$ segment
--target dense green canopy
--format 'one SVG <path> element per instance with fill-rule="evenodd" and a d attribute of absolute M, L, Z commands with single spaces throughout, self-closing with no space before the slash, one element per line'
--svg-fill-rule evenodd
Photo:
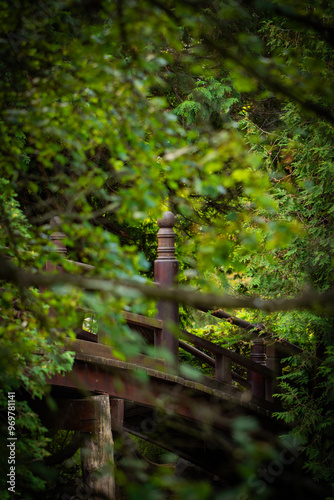
<path fill-rule="evenodd" d="M 283 381 L 287 411 L 280 417 L 295 421 L 295 432 L 301 436 L 307 451 L 307 466 L 316 478 L 333 483 L 333 418 L 331 385 L 333 381 L 334 151 L 334 67 L 334 7 L 321 0 L 311 1 L 160 0 L 48 1 L 36 4 L 26 0 L 1 1 L 1 69 L 0 240 L 1 318 L 0 322 L 1 404 L 6 409 L 8 390 L 27 391 L 35 397 L 45 396 L 48 375 L 70 369 L 72 358 L 56 349 L 83 319 L 78 307 L 99 321 L 119 356 L 125 358 L 138 350 L 142 341 L 127 328 L 119 313 L 125 309 L 153 316 L 156 308 L 144 279 L 151 279 L 155 250 L 156 220 L 164 210 L 172 210 L 177 216 L 177 253 L 181 264 L 179 283 L 212 295 L 191 295 L 186 287 L 176 293 L 184 307 L 202 304 L 228 308 L 248 321 L 265 323 L 269 330 L 298 344 L 321 358 L 320 367 L 297 361 Z M 42 459 L 45 454 L 45 434 L 24 402 L 18 404 L 18 429 L 26 436 L 18 447 L 20 462 L 18 490 L 25 485 L 28 497 L 44 485 L 40 471 L 29 466 L 27 456 Z M 42 274 L 46 261 L 58 262 L 60 257 L 50 242 L 50 219 L 58 215 L 70 259 L 95 265 L 95 270 L 83 278 Z M 204 325 L 185 308 L 181 319 L 190 328 Z M 46 279 L 50 288 L 37 292 Z M 67 270 L 76 273 L 74 265 L 67 263 Z M 213 325 L 218 331 L 221 342 L 221 325 Z M 229 327 L 227 335 L 239 333 Z M 262 311 L 276 311 L 267 317 Z"/>

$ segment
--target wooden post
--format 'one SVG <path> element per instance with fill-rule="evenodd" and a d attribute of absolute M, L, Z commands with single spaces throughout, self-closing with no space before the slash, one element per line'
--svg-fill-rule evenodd
<path fill-rule="evenodd" d="M 66 246 L 64 245 L 62 240 L 67 236 L 63 233 L 58 231 L 54 231 L 50 236 L 51 241 L 54 243 L 56 252 L 65 257 L 66 257 L 67 251 Z M 46 261 L 45 265 L 43 269 L 48 272 L 52 272 L 57 270 L 61 272 L 63 267 L 57 265 L 50 261 Z M 56 216 L 50 220 L 50 224 L 53 229 L 57 229 L 60 225 L 60 218 Z M 39 286 L 39 292 L 42 293 L 48 288 L 45 286 Z M 54 316 L 54 311 L 51 307 L 49 311 L 50 316 Z"/>
<path fill-rule="evenodd" d="M 274 371 L 275 375 L 275 379 L 270 379 L 266 381 L 266 399 L 273 402 L 273 394 L 277 392 L 277 388 L 278 384 L 277 381 L 277 377 L 281 376 L 282 372 L 281 360 L 284 355 L 279 350 L 279 343 L 273 343 L 266 346 L 266 366 Z"/>
<path fill-rule="evenodd" d="M 231 359 L 228 357 L 221 354 L 216 354 L 215 357 L 215 376 L 216 380 L 230 384 L 232 384 L 232 376 Z"/>
<path fill-rule="evenodd" d="M 168 211 L 164 213 L 162 218 L 157 221 L 159 227 L 158 236 L 158 257 L 154 264 L 154 274 L 155 282 L 162 286 L 170 286 L 175 282 L 175 278 L 178 272 L 179 266 L 178 260 L 175 257 L 175 234 L 173 229 L 175 222 L 175 215 Z M 166 348 L 172 353 L 175 365 L 178 361 L 178 339 L 173 331 L 173 325 L 178 327 L 179 323 L 179 304 L 161 300 L 158 304 L 158 318 L 163 320 L 164 324 L 162 330 L 158 330 L 155 337 L 155 345 Z"/>
<path fill-rule="evenodd" d="M 113 470 L 113 439 L 111 427 L 111 412 L 109 399 L 109 395 L 98 395 L 91 398 L 94 402 L 95 406 L 97 424 L 95 432 L 91 433 L 83 433 L 84 443 L 81 449 L 81 460 L 84 485 L 84 494 L 92 500 L 97 500 L 103 498 L 111 500 L 115 498 L 115 486 Z"/>
<path fill-rule="evenodd" d="M 256 396 L 261 398 L 265 398 L 265 380 L 264 376 L 258 373 L 248 370 L 247 378 L 250 383 L 252 387 L 251 390 L 252 394 Z M 263 339 L 259 338 L 255 338 L 251 344 L 251 348 L 250 359 L 260 364 L 264 365 L 266 364 L 266 360 L 265 345 Z"/>

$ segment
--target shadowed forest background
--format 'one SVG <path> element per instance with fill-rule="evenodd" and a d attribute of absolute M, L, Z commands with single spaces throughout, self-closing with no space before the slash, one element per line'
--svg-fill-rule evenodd
<path fill-rule="evenodd" d="M 275 418 L 291 424 L 291 436 L 298 441 L 305 474 L 333 499 L 334 473 L 333 367 L 334 363 L 334 234 L 334 6 L 328 1 L 144 0 L 47 1 L 38 3 L 17 0 L 0 2 L 1 33 L 0 42 L 1 141 L 0 146 L 0 360 L 1 446 L 6 448 L 8 391 L 16 391 L 17 470 L 15 498 L 84 498 L 70 488 L 81 469 L 76 458 L 67 466 L 47 467 L 48 458 L 65 447 L 71 437 L 49 433 L 28 405 L 28 399 L 48 398 L 48 377 L 71 370 L 73 355 L 61 349 L 67 336 L 75 338 L 75 328 L 85 310 L 89 330 L 103 329 L 112 350 L 122 360 L 145 348 L 142 339 L 125 325 L 122 310 L 155 317 L 156 303 L 143 286 L 152 279 L 156 248 L 157 220 L 166 209 L 175 213 L 181 326 L 217 344 L 244 353 L 249 352 L 250 336 L 236 325 L 193 310 L 190 290 L 199 292 L 196 300 L 208 310 L 220 308 L 304 349 L 304 354 L 287 359 L 278 397 L 284 406 Z M 241 480 L 236 487 L 217 487 L 209 478 L 177 477 L 173 467 L 155 468 L 141 457 L 175 465 L 176 457 L 165 457 L 162 450 L 137 442 L 141 452 L 120 467 L 119 478 L 126 499 L 238 500 L 279 498 L 273 481 L 262 488 L 249 477 L 257 477 L 260 465 L 276 458 L 274 447 L 261 445 L 252 434 L 257 422 L 236 421 L 235 436 L 240 459 L 237 472 Z M 46 289 L 42 276 L 47 261 L 56 264 L 62 259 L 50 241 L 51 219 L 57 216 L 69 259 L 96 266 L 87 276 L 95 281 L 88 286 L 48 273 Z M 208 370 L 188 354 L 182 354 L 190 369 L 208 375 Z M 10 498 L 4 474 L 1 478 L 1 498 Z M 209 307 L 205 300 L 210 292 L 221 299 Z M 63 265 L 71 274 L 78 272 L 69 261 Z M 8 470 L 7 455 L 1 455 L 2 470 Z M 127 455 L 122 442 L 119 453 Z"/>

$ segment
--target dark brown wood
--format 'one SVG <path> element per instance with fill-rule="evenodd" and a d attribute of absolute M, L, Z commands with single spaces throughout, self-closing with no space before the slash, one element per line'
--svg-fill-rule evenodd
<path fill-rule="evenodd" d="M 96 407 L 91 399 L 72 399 L 70 400 L 58 400 L 57 402 L 58 410 L 56 414 L 56 419 L 55 426 L 64 430 L 71 430 L 85 432 L 95 432 L 98 427 L 99 420 L 99 416 L 96 412 Z"/>
<path fill-rule="evenodd" d="M 77 340 L 84 340 L 96 343 L 98 342 L 98 338 L 97 334 L 95 334 L 86 330 L 81 329 L 83 328 L 79 328 L 75 330 Z"/>
<path fill-rule="evenodd" d="M 242 328 L 257 337 L 261 331 L 265 332 L 265 328 L 264 325 L 259 325 L 253 324 L 245 320 L 236 317 L 220 309 L 213 311 L 208 308 L 202 308 L 198 309 L 206 313 L 210 311 L 210 314 L 215 317 L 221 319 L 226 319 L 232 324 Z"/>
<path fill-rule="evenodd" d="M 145 316 L 124 311 L 122 314 L 128 323 L 132 324 L 136 324 L 140 326 L 150 327 L 153 329 L 162 329 L 163 325 L 163 321 L 159 319 L 155 318 L 152 318 Z"/>
<path fill-rule="evenodd" d="M 112 347 L 106 345 L 85 340 L 78 340 L 65 339 L 65 349 L 72 351 L 79 354 L 85 354 L 94 356 L 98 358 L 111 359 L 119 359 L 114 356 L 112 351 Z M 145 355 L 139 354 L 127 360 L 132 363 L 144 367 L 148 367 L 158 369 L 164 372 L 166 367 L 164 360 L 156 358 L 149 357 Z"/>
<path fill-rule="evenodd" d="M 123 427 L 124 419 L 124 399 L 116 398 L 110 398 L 111 423 L 113 432 L 114 431 L 122 431 Z"/>
<path fill-rule="evenodd" d="M 212 367 L 215 368 L 216 364 L 215 362 L 215 358 L 211 357 L 189 344 L 179 339 L 179 348 L 183 349 L 196 357 L 200 360 Z M 233 380 L 241 385 L 246 388 L 250 390 L 251 386 L 249 382 L 241 377 L 241 376 L 233 371 L 231 371 L 232 376 L 232 380 Z"/>
<path fill-rule="evenodd" d="M 154 272 L 155 282 L 162 286 L 169 286 L 173 284 L 178 273 L 179 265 L 178 261 L 175 257 L 175 234 L 173 229 L 175 222 L 175 216 L 170 212 L 165 212 L 162 218 L 158 220 L 159 231 L 158 232 L 158 257 L 154 264 Z M 165 347 L 172 354 L 175 367 L 178 362 L 178 339 L 176 335 L 176 330 L 179 324 L 179 309 L 178 304 L 166 301 L 159 301 L 158 306 L 158 318 L 163 320 L 163 329 L 157 330 L 155 338 L 155 343 L 157 347 Z"/>
<path fill-rule="evenodd" d="M 217 380 L 228 383 L 228 384 L 232 384 L 232 379 L 231 360 L 230 358 L 221 354 L 216 354 L 215 359 L 215 376 L 216 380 Z"/>
<path fill-rule="evenodd" d="M 248 380 L 251 384 L 252 387 L 251 390 L 254 395 L 261 398 L 265 398 L 266 393 L 265 389 L 266 385 L 266 381 L 265 377 L 261 374 L 252 370 L 248 370 Z M 251 348 L 250 359 L 256 363 L 265 367 L 266 363 L 266 359 L 265 344 L 263 339 L 259 338 L 252 341 Z"/>
<path fill-rule="evenodd" d="M 266 366 L 273 370 L 276 376 L 280 376 L 282 374 L 282 370 L 281 361 L 284 356 L 280 349 L 280 344 L 276 343 L 266 344 Z"/>
<path fill-rule="evenodd" d="M 237 373 L 233 371 L 232 372 L 232 379 L 239 384 L 245 388 L 249 391 L 251 390 L 251 384 L 245 379 Z"/>
<path fill-rule="evenodd" d="M 84 487 L 85 493 L 89 494 L 89 498 L 93 500 L 104 498 L 111 500 L 115 498 L 115 484 L 113 474 L 113 451 L 114 447 L 111 426 L 111 415 L 109 397 L 108 395 L 98 395 L 91 398 L 99 417 L 98 426 L 94 433 L 83 433 L 83 439 L 84 443 L 81 449 L 81 458 Z"/>
<path fill-rule="evenodd" d="M 282 365 L 281 361 L 285 356 L 284 352 L 282 352 L 280 343 L 271 343 L 266 346 L 266 366 L 272 370 L 275 374 L 275 378 L 269 381 L 268 379 L 266 382 L 266 399 L 273 402 L 273 396 L 278 390 L 278 384 L 277 377 L 282 376 Z"/>
<path fill-rule="evenodd" d="M 109 358 L 113 358 L 112 349 L 111 347 L 103 344 L 97 343 L 93 343 L 89 341 L 83 340 L 78 340 L 65 339 L 65 346 L 66 350 L 73 351 L 77 353 L 85 353 L 97 356 Z"/>
<path fill-rule="evenodd" d="M 265 325 L 259 324 L 254 324 L 242 319 L 236 317 L 220 309 L 218 310 L 212 311 L 208 308 L 203 307 L 198 309 L 206 313 L 207 312 L 211 311 L 210 314 L 215 317 L 221 319 L 226 319 L 232 324 L 244 329 L 249 333 L 252 338 L 256 338 L 260 335 L 265 341 L 268 337 L 273 340 L 278 339 L 275 335 L 270 332 L 266 331 Z M 296 354 L 301 354 L 304 350 L 292 343 L 287 340 L 280 338 L 277 344 L 277 351 L 281 351 L 285 356 Z"/>
<path fill-rule="evenodd" d="M 95 356 L 79 354 L 73 365 L 72 372 L 64 376 L 59 374 L 53 375 L 50 381 L 50 385 L 72 388 L 94 392 L 103 391 L 115 398 L 123 399 L 147 406 L 154 407 L 163 394 L 173 395 L 171 406 L 165 405 L 166 411 L 169 407 L 177 414 L 197 420 L 203 419 L 203 414 L 198 412 L 198 401 L 203 400 L 211 407 L 215 400 L 221 413 L 227 404 L 234 414 L 239 411 L 247 411 L 251 413 L 268 415 L 278 407 L 267 401 L 247 398 L 243 397 L 244 392 L 236 390 L 232 391 L 231 386 L 208 377 L 209 381 L 214 382 L 215 387 L 213 388 L 206 384 L 206 378 L 202 377 L 204 382 L 188 380 L 169 373 L 163 373 L 150 368 L 144 369 L 150 380 L 144 384 L 135 376 L 140 367 L 114 359 L 96 358 Z"/>
<path fill-rule="evenodd" d="M 193 355 L 200 360 L 206 363 L 211 367 L 215 367 L 215 360 L 214 358 L 209 356 L 201 351 L 181 340 L 179 340 L 179 347 L 191 354 Z"/>
<path fill-rule="evenodd" d="M 222 347 L 190 333 L 185 330 L 181 330 L 181 337 L 190 342 L 196 346 L 205 350 L 215 355 L 220 354 L 224 355 L 228 357 L 234 362 L 245 368 L 253 370 L 257 373 L 261 374 L 265 377 L 273 378 L 274 374 L 272 370 L 261 364 L 257 363 L 251 359 L 245 357 L 231 350 Z"/>
<path fill-rule="evenodd" d="M 34 411 L 38 414 L 41 419 L 42 423 L 50 429 L 59 430 L 66 430 L 88 432 L 93 432 L 96 430 L 98 423 L 98 416 L 96 413 L 96 409 L 92 401 L 88 399 L 59 398 L 54 398 L 55 406 L 53 409 L 47 404 L 45 400 L 33 400 L 30 404 Z"/>
<path fill-rule="evenodd" d="M 157 336 L 161 335 L 163 323 L 161 320 L 154 318 L 147 317 L 142 315 L 130 313 L 131 312 L 123 312 L 123 317 L 126 319 L 127 323 L 132 330 L 136 331 L 144 338 L 147 343 L 151 345 L 155 345 L 157 343 L 155 341 Z"/>

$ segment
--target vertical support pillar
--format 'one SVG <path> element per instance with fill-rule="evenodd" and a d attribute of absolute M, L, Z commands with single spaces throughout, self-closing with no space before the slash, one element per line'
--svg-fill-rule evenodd
<path fill-rule="evenodd" d="M 253 395 L 265 399 L 265 378 L 261 374 L 248 370 L 247 379 L 251 384 L 252 388 L 251 390 Z M 265 345 L 263 339 L 257 338 L 252 341 L 251 348 L 250 359 L 262 365 L 266 365 L 266 360 Z"/>
<path fill-rule="evenodd" d="M 111 412 L 109 399 L 109 395 L 98 395 L 91 398 L 94 403 L 97 423 L 95 432 L 89 433 L 83 433 L 84 443 L 81 449 L 81 457 L 82 471 L 84 486 L 84 493 L 88 495 L 91 500 L 97 500 L 103 498 L 111 500 L 115 498 L 115 485 L 113 469 L 113 439 L 111 427 Z"/>
<path fill-rule="evenodd" d="M 178 261 L 175 257 L 175 233 L 173 229 L 175 222 L 175 215 L 168 211 L 164 213 L 162 218 L 157 221 L 159 227 L 158 236 L 158 257 L 154 264 L 154 274 L 155 282 L 162 286 L 171 286 L 174 282 L 179 269 L 179 265 Z M 158 304 L 158 318 L 163 320 L 164 324 L 162 330 L 156 332 L 155 345 L 167 348 L 171 353 L 176 365 L 178 362 L 178 340 L 173 332 L 173 325 L 179 326 L 179 307 L 177 303 L 161 300 Z"/>
<path fill-rule="evenodd" d="M 269 401 L 273 401 L 273 394 L 277 392 L 278 383 L 276 378 L 282 375 L 282 369 L 281 360 L 284 355 L 280 352 L 278 343 L 273 343 L 266 346 L 266 366 L 271 369 L 272 369 L 275 375 L 275 379 L 270 379 L 266 384 L 266 397 Z"/>
<path fill-rule="evenodd" d="M 124 418 L 124 400 L 119 398 L 110 398 L 110 402 L 111 418 L 112 431 L 116 431 L 121 432 L 123 428 Z"/>

